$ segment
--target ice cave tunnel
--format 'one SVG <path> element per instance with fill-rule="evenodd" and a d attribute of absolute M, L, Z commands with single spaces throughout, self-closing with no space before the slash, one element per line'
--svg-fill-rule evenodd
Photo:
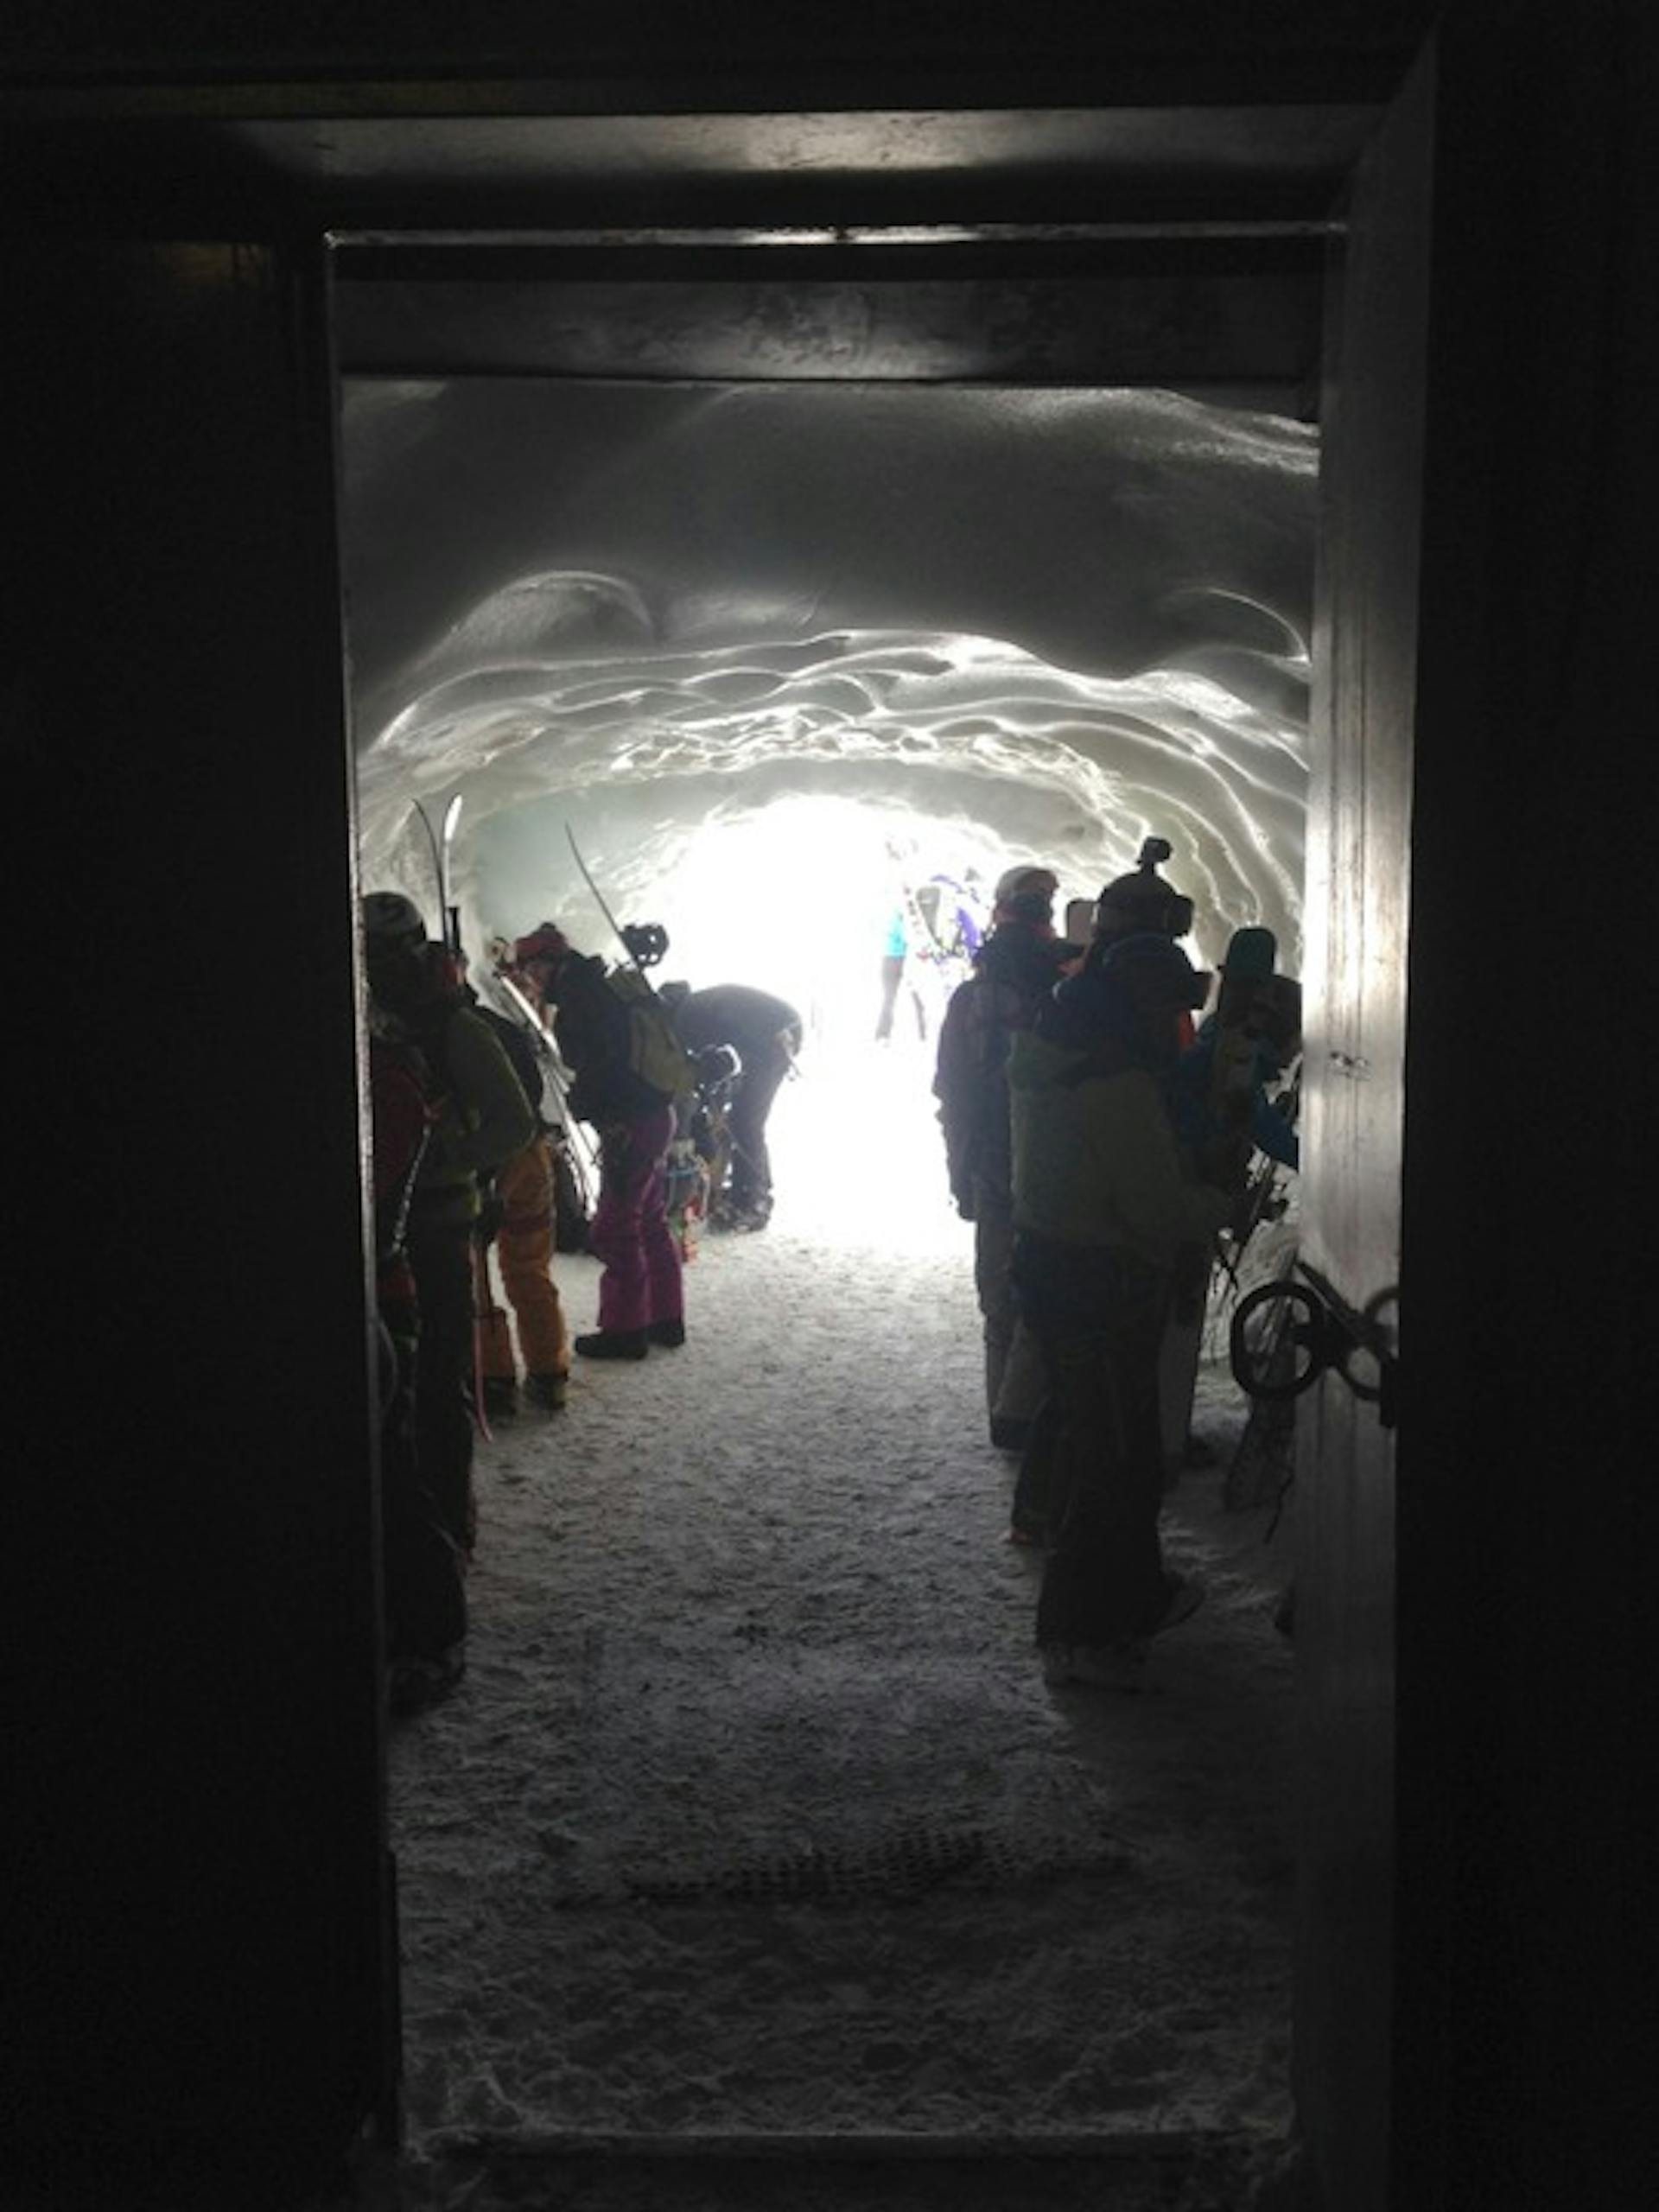
<path fill-rule="evenodd" d="M 921 1039 L 878 1068 L 868 1049 L 882 933 L 901 883 L 972 882 L 1036 858 L 1086 899 L 1162 835 L 1209 966 L 1236 925 L 1265 922 L 1298 964 L 1318 439 L 1308 424 L 1163 391 L 602 383 L 353 381 L 344 392 L 345 531 L 364 887 L 401 887 L 434 915 L 432 859 L 412 807 L 461 799 L 453 887 L 469 950 L 553 918 L 584 948 L 616 952 L 572 856 L 572 836 L 618 917 L 667 927 L 670 975 L 771 988 L 807 1015 L 806 1080 L 777 1118 L 779 1204 L 771 1235 L 706 1251 L 687 1288 L 691 1345 L 626 1376 L 578 1374 L 552 1428 L 522 1422 L 480 1454 L 468 1675 L 459 1695 L 392 1741 L 410 2133 L 424 2154 L 479 2140 L 1067 2140 L 1136 2129 L 1248 2146 L 1284 2125 L 1289 1993 L 1289 1651 L 1271 1624 L 1286 1554 L 1195 1497 L 1167 1540 L 1216 1592 L 1182 1653 L 1170 1719 L 1082 1713 L 1044 1689 L 1031 1652 L 1033 1561 L 1005 1544 L 1009 1463 L 985 1444 L 969 1231 L 948 1202 Z M 573 1325 L 585 1327 L 593 1262 L 556 1265 Z"/>
<path fill-rule="evenodd" d="M 344 391 L 345 541 L 365 886 L 403 887 L 429 910 L 436 894 L 410 802 L 464 798 L 454 879 L 469 942 L 558 918 L 577 943 L 606 950 L 607 929 L 574 870 L 568 830 L 622 917 L 665 925 L 673 972 L 779 988 L 825 1022 L 857 996 L 899 875 L 994 878 L 1014 859 L 1055 867 L 1065 897 L 1092 895 L 1155 832 L 1172 843 L 1171 877 L 1196 900 L 1195 953 L 1208 963 L 1242 922 L 1273 927 L 1293 965 L 1299 940 L 1317 433 L 1310 425 L 1165 392 L 914 386 L 700 386 L 474 378 L 451 381 L 351 380 Z"/>

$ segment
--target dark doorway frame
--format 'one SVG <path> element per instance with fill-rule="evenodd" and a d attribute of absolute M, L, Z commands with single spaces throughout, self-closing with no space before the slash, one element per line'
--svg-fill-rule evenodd
<path fill-rule="evenodd" d="M 111 66 L 106 45 L 75 68 L 24 72 L 4 98 L 7 291 L 29 340 L 7 357 L 15 421 L 27 422 L 6 593 L 19 911 L 83 915 L 142 917 L 148 943 L 194 949 L 188 987 L 99 991 L 97 1018 L 65 1032 L 61 961 L 20 964 L 18 1032 L 55 1040 L 54 1117 L 28 1116 L 16 1234 L 41 1312 L 86 1313 L 86 1262 L 64 1239 L 64 1198 L 106 1152 L 109 1063 L 158 1073 L 124 1098 L 124 1175 L 94 1217 L 124 1306 L 70 1435 L 46 1392 L 17 1392 L 15 1437 L 29 1485 L 21 1787 L 35 1809 L 11 1907 L 29 2025 L 9 2107 L 27 2119 L 7 2158 L 54 2203 L 94 2202 L 100 2171 L 176 2175 L 264 2171 L 241 2201 L 281 2202 L 302 2164 L 335 2157 L 379 2095 L 389 1888 L 362 1752 L 376 1729 L 370 1594 L 341 1559 L 368 1554 L 366 1292 L 361 1264 L 309 1224 L 350 1215 L 360 1183 L 358 1077 L 332 516 L 320 241 L 329 228 L 544 220 L 549 185 L 502 153 L 544 117 L 650 111 L 638 71 L 602 85 L 349 83 Z M 1413 1314 L 1399 1821 L 1414 1880 L 1396 1932 L 1395 2200 L 1402 2206 L 1618 2206 L 1641 2200 L 1651 2056 L 1651 1838 L 1637 1815 L 1656 1604 L 1636 1314 L 1646 1263 L 1627 1221 L 1605 1223 L 1589 1274 L 1573 1209 L 1517 1209 L 1554 1138 L 1535 1096 L 1496 1119 L 1467 1072 L 1469 1008 L 1501 1035 L 1528 1035 L 1541 992 L 1573 1007 L 1581 1032 L 1622 1036 L 1629 984 L 1616 961 L 1586 965 L 1581 887 L 1515 865 L 1516 853 L 1598 855 L 1601 942 L 1644 942 L 1652 798 L 1637 656 L 1656 552 L 1643 365 L 1653 359 L 1653 144 L 1637 126 L 1655 64 L 1652 11 L 1597 0 L 1567 16 L 1471 3 L 1449 12 L 1440 42 L 1420 715 L 1413 912 L 1414 1133 L 1406 1162 Z M 1376 110 L 1397 86 L 1422 24 L 1404 35 L 1249 56 L 1122 48 L 1115 23 L 1057 67 L 992 38 L 942 83 L 912 43 L 845 98 L 845 69 L 721 79 L 692 66 L 674 128 L 856 110 L 875 92 L 961 122 L 965 168 L 987 86 L 1046 113 L 1086 91 L 1153 109 L 1332 95 Z M 284 958 L 261 972 L 266 1079 L 223 1098 L 222 1014 L 245 1002 L 247 913 L 289 917 Z M 892 213 L 891 185 L 840 164 L 793 173 L 788 219 Z M 979 175 L 977 218 L 1053 203 L 1066 164 Z M 1601 1123 L 1603 1175 L 1639 1189 L 1647 1169 L 1640 1118 L 1615 1109 Z M 1584 1449 L 1562 1364 L 1592 1389 L 1599 1466 L 1563 1514 L 1555 1484 Z M 1580 779 L 1538 774 L 1567 727 L 1609 734 Z M 433 146 L 482 132 L 464 207 Z M 180 1205 L 205 1169 L 219 1192 L 251 1193 L 233 1223 Z M 1533 1289 L 1570 1282 L 1540 1362 Z M 632 218 L 662 214 L 660 176 L 637 185 Z M 1520 968 L 1492 962 L 1491 943 L 1537 948 Z M 732 206 L 740 162 L 703 202 Z"/>

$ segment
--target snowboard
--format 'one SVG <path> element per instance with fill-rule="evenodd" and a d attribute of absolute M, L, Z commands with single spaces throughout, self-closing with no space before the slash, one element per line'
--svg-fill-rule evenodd
<path fill-rule="evenodd" d="M 1232 933 L 1220 966 L 1208 1101 L 1210 1127 L 1214 1136 L 1224 1147 L 1237 1146 L 1237 1165 L 1241 1170 L 1249 1156 L 1260 1050 L 1277 950 L 1274 932 L 1263 927 L 1243 927 Z"/>
<path fill-rule="evenodd" d="M 1261 1029 L 1278 948 L 1274 932 L 1263 927 L 1244 927 L 1234 931 L 1220 964 L 1213 1050 L 1207 1099 L 1206 1179 L 1230 1184 L 1243 1176 L 1250 1155 Z M 1212 1255 L 1206 1247 L 1181 1254 L 1172 1311 L 1160 1350 L 1159 1382 L 1161 1430 L 1166 1465 L 1173 1471 L 1186 1446 L 1202 1346 Z"/>

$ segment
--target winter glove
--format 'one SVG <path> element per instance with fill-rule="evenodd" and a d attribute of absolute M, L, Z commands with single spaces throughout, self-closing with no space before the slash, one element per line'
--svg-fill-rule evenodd
<path fill-rule="evenodd" d="M 480 1194 L 480 1204 L 474 1230 L 474 1241 L 481 1249 L 493 1243 L 499 1233 L 505 1217 L 504 1204 L 493 1190 L 486 1190 Z"/>
<path fill-rule="evenodd" d="M 971 1184 L 952 1185 L 952 1194 L 959 1217 L 967 1222 L 974 1222 L 976 1218 L 976 1208 L 974 1190 Z"/>

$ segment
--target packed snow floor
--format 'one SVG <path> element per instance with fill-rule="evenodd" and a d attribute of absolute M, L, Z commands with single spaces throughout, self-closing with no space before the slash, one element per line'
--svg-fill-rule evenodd
<path fill-rule="evenodd" d="M 1270 1618 L 1288 1573 L 1288 1535 L 1265 1541 L 1268 1514 L 1223 1511 L 1220 1471 L 1186 1474 L 1169 1500 L 1167 1552 L 1210 1585 L 1207 1605 L 1159 1648 L 1149 1694 L 1045 1687 L 1031 1640 L 1039 1560 L 1004 1541 L 1016 1463 L 986 1442 L 969 1230 L 950 1211 L 919 1046 L 862 1053 L 830 1095 L 810 1066 L 773 1113 L 779 1209 L 764 1236 L 706 1239 L 687 1276 L 688 1345 L 634 1366 L 577 1363 L 566 1411 L 522 1414 L 477 1456 L 480 1524 L 467 1678 L 447 1704 L 396 1727 L 391 1756 L 411 2145 L 417 2163 L 468 2141 L 561 2145 L 836 2137 L 964 2145 L 1283 2130 L 1288 2117 L 1291 1652 Z M 1244 1417 L 1230 1382 L 1213 1367 L 1201 1376 L 1198 1428 L 1225 1454 Z M 556 1268 L 573 1328 L 593 1325 L 596 1266 L 567 1257 Z"/>

